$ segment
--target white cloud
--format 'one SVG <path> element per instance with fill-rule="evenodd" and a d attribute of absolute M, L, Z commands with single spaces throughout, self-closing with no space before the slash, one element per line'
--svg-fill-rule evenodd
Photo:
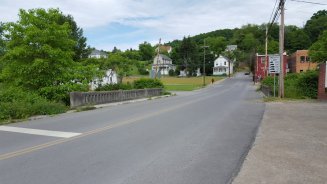
<path fill-rule="evenodd" d="M 156 40 L 158 36 L 168 40 L 173 39 L 180 38 L 185 35 L 193 35 L 218 29 L 239 27 L 249 23 L 261 24 L 268 21 L 276 0 L 204 0 L 200 1 L 194 0 L 106 0 L 31 0 L 27 1 L 19 0 L 0 0 L 1 21 L 5 22 L 17 20 L 18 9 L 44 8 L 57 7 L 66 14 L 71 14 L 75 19 L 79 26 L 87 30 L 92 30 L 110 25 L 113 23 L 118 23 L 137 28 L 139 32 L 143 32 L 147 34 L 152 34 L 152 40 Z M 286 24 L 291 24 L 301 26 L 316 12 L 321 9 L 326 8 L 326 6 L 313 5 L 309 5 L 297 2 L 287 1 L 286 6 Z M 143 40 L 149 37 L 149 35 L 143 38 L 136 38 L 130 41 L 132 48 L 135 40 Z M 324 3 L 325 0 L 316 0 L 314 1 Z M 141 36 L 141 34 L 137 34 L 134 36 Z"/>

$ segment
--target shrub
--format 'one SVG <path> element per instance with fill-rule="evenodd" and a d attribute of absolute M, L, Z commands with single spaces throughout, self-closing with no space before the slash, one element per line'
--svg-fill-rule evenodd
<path fill-rule="evenodd" d="M 301 73 L 299 76 L 297 85 L 299 89 L 304 97 L 313 98 L 317 98 L 318 91 L 317 93 L 318 87 L 319 73 L 316 71 L 307 71 L 309 72 Z"/>
<path fill-rule="evenodd" d="M 120 83 L 116 84 L 109 84 L 102 86 L 99 87 L 95 90 L 98 91 L 106 91 L 121 90 L 129 90 L 133 89 L 132 85 L 129 83 L 126 84 Z"/>
<path fill-rule="evenodd" d="M 169 71 L 169 76 L 175 76 L 175 71 L 171 69 Z"/>
<path fill-rule="evenodd" d="M 290 98 L 298 99 L 305 98 L 316 98 L 317 96 L 318 82 L 318 72 L 316 71 L 306 71 L 308 72 L 301 73 L 289 74 L 285 77 L 284 84 L 285 97 Z M 267 77 L 262 81 L 262 85 L 270 86 L 272 90 L 273 89 L 274 79 L 273 77 Z M 278 93 L 278 79 L 276 76 L 276 90 Z"/>
<path fill-rule="evenodd" d="M 42 88 L 39 90 L 39 94 L 47 99 L 51 101 L 62 102 L 68 105 L 70 104 L 70 100 L 69 93 L 75 91 L 79 91 L 84 92 L 88 91 L 88 85 L 73 83 L 69 83 L 61 85 L 57 86 L 51 86 Z"/>
<path fill-rule="evenodd" d="M 22 90 L 21 88 L 11 87 L 4 89 L 0 90 L 0 120 L 17 119 L 21 119 L 26 118 L 30 116 L 37 115 L 45 115 L 62 113 L 66 111 L 67 107 L 63 104 L 49 101 L 37 94 L 32 92 Z"/>
<path fill-rule="evenodd" d="M 164 88 L 164 86 L 162 82 L 160 80 L 156 79 L 149 79 L 144 78 L 134 81 L 134 88 L 137 89 L 154 88 Z"/>
<path fill-rule="evenodd" d="M 148 71 L 144 68 L 138 68 L 138 73 L 139 71 L 140 75 L 149 75 L 149 71 Z"/>

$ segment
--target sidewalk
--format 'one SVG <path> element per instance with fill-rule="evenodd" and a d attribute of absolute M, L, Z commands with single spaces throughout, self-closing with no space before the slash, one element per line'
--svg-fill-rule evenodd
<path fill-rule="evenodd" d="M 261 183 L 274 184 L 310 184 L 327 183 L 327 103 L 311 102 L 276 102 L 274 103 L 267 103 L 264 117 L 253 147 L 248 154 L 239 174 L 234 180 L 233 184 L 257 184 Z"/>

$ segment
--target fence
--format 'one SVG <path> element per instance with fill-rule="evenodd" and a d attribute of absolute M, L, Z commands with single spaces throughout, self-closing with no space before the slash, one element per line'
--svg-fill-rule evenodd
<path fill-rule="evenodd" d="M 163 89 L 159 88 L 154 88 L 156 89 L 150 89 L 128 90 L 111 91 L 103 92 L 71 92 L 70 95 L 70 105 L 72 108 L 75 107 L 92 104 L 92 105 L 108 103 L 115 102 L 130 100 L 143 98 L 162 95 Z"/>

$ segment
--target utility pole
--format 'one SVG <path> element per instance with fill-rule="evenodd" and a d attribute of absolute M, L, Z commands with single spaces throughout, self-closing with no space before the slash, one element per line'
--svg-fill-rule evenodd
<path fill-rule="evenodd" d="M 231 63 L 232 59 L 231 50 L 228 50 L 228 56 L 229 54 L 228 59 L 228 65 L 229 75 L 228 75 L 230 79 L 231 73 Z"/>
<path fill-rule="evenodd" d="M 280 98 L 284 98 L 284 59 L 283 61 L 284 55 L 283 57 L 284 51 L 284 19 L 285 9 L 284 4 L 285 6 L 285 0 L 280 0 L 281 19 L 280 26 L 280 33 L 279 37 L 280 37 L 279 41 L 280 45 L 279 46 L 280 62 L 280 66 L 279 81 L 279 96 Z"/>
<path fill-rule="evenodd" d="M 204 55 L 203 66 L 203 86 L 205 86 L 205 74 L 206 76 L 205 68 L 205 49 L 209 47 L 210 46 L 206 46 L 206 43 L 204 38 L 204 46 L 201 47 L 204 49 L 204 53 L 203 51 Z"/>
<path fill-rule="evenodd" d="M 265 47 L 265 57 L 264 72 L 264 77 L 268 76 L 267 68 L 268 60 L 268 23 L 266 26 L 266 32 Z"/>
<path fill-rule="evenodd" d="M 160 37 L 159 41 L 157 53 L 157 61 L 155 75 L 155 79 L 157 78 L 158 72 L 161 70 L 159 69 L 158 71 L 159 63 L 160 51 L 161 39 Z"/>

